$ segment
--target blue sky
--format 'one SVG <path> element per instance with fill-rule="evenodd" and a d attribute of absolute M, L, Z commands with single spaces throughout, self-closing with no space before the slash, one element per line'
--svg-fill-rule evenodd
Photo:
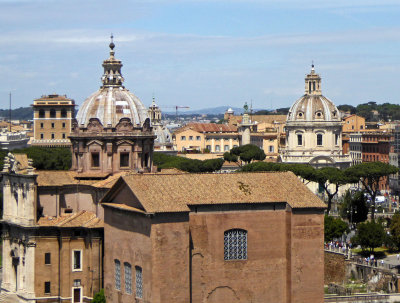
<path fill-rule="evenodd" d="M 9 90 L 13 95 L 13 107 L 29 106 L 35 98 L 52 93 L 66 94 L 80 104 L 92 93 L 99 88 L 102 71 L 101 62 L 107 58 L 110 32 L 115 35 L 116 57 L 124 63 L 122 71 L 125 78 L 125 86 L 137 95 L 145 105 L 149 105 L 154 94 L 158 103 L 168 111 L 168 106 L 185 105 L 195 109 L 225 105 L 239 107 L 252 100 L 254 107 L 269 109 L 289 106 L 304 93 L 304 75 L 309 72 L 312 59 L 322 79 L 322 93 L 337 104 L 357 104 L 370 101 L 399 103 L 400 55 L 400 0 L 338 0 L 334 1 L 284 0 L 229 0 L 174 0 L 105 1 L 101 0 L 0 0 L 0 73 L 2 77 L 0 88 L 0 108 L 7 108 Z"/>

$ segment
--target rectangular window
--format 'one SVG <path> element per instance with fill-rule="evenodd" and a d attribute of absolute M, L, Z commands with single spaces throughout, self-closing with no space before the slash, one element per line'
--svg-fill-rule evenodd
<path fill-rule="evenodd" d="M 323 135 L 321 134 L 317 134 L 317 144 L 318 146 L 322 146 L 323 144 Z"/>
<path fill-rule="evenodd" d="M 129 167 L 129 153 L 125 152 L 121 152 L 120 155 L 120 167 Z"/>
<path fill-rule="evenodd" d="M 100 167 L 100 156 L 98 152 L 95 152 L 91 153 L 91 155 L 92 160 L 91 163 L 92 165 L 90 166 L 95 167 Z"/>
<path fill-rule="evenodd" d="M 224 151 L 229 151 L 229 145 L 224 145 Z"/>
<path fill-rule="evenodd" d="M 224 260 L 247 260 L 247 231 L 240 229 L 232 229 L 224 232 Z"/>
<path fill-rule="evenodd" d="M 122 289 L 121 288 L 121 273 L 120 262 L 119 260 L 115 260 L 115 288 L 118 290 Z"/>
<path fill-rule="evenodd" d="M 44 290 L 45 294 L 50 294 L 51 290 L 51 286 L 50 281 L 46 281 L 45 283 L 44 281 Z"/>
<path fill-rule="evenodd" d="M 45 253 L 45 265 L 50 265 L 51 263 L 51 253 Z"/>
<path fill-rule="evenodd" d="M 75 279 L 73 283 L 74 288 L 75 287 L 77 287 L 81 286 L 81 280 L 79 279 Z"/>
<path fill-rule="evenodd" d="M 132 294 L 132 276 L 131 265 L 128 263 L 124 263 L 125 282 L 125 292 L 128 294 Z"/>
<path fill-rule="evenodd" d="M 196 136 L 196 140 L 199 141 L 201 140 L 201 137 L 200 136 Z"/>
<path fill-rule="evenodd" d="M 335 145 L 339 145 L 339 135 L 337 134 L 335 134 Z"/>
<path fill-rule="evenodd" d="M 189 136 L 189 140 L 193 141 L 191 140 L 193 140 L 193 136 Z"/>
<path fill-rule="evenodd" d="M 142 272 L 142 268 L 137 266 L 135 268 L 136 273 L 135 278 L 136 276 L 136 297 L 138 298 L 142 298 L 143 296 L 143 287 Z"/>
<path fill-rule="evenodd" d="M 270 153 L 274 153 L 274 146 L 269 146 L 269 151 Z"/>
<path fill-rule="evenodd" d="M 220 152 L 220 145 L 216 145 L 215 147 L 215 151 L 218 152 Z"/>
<path fill-rule="evenodd" d="M 73 271 L 77 271 L 82 270 L 82 251 L 80 250 L 73 250 Z"/>
<path fill-rule="evenodd" d="M 297 136 L 297 142 L 298 140 L 297 145 L 302 145 L 303 144 L 302 140 L 302 136 L 303 135 L 299 134 Z"/>
<path fill-rule="evenodd" d="M 182 140 L 186 140 L 186 136 L 181 136 L 181 140 L 184 141 Z"/>
<path fill-rule="evenodd" d="M 211 151 L 211 145 L 206 145 L 206 149 L 209 151 Z"/>

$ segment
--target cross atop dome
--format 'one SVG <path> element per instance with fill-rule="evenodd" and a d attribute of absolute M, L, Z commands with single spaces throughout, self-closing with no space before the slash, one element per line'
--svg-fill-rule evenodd
<path fill-rule="evenodd" d="M 101 79 L 103 84 L 102 87 L 123 87 L 122 84 L 124 82 L 124 78 L 122 77 L 121 70 L 122 66 L 123 66 L 121 61 L 115 58 L 115 50 L 114 52 L 115 45 L 113 41 L 114 37 L 112 33 L 110 37 L 111 41 L 109 45 L 110 51 L 110 56 L 108 59 L 104 60 L 102 65 L 104 69 L 104 73 Z"/>
<path fill-rule="evenodd" d="M 321 95 L 321 79 L 319 75 L 315 73 L 314 62 L 312 61 L 311 69 L 310 74 L 306 75 L 305 82 L 305 94 L 308 95 Z"/>

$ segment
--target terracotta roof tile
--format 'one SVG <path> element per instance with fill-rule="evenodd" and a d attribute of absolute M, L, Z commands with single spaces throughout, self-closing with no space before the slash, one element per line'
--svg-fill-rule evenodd
<path fill-rule="evenodd" d="M 219 204 L 254 203 L 286 202 L 293 208 L 324 208 L 325 204 L 315 195 L 291 172 L 264 172 L 262 173 L 205 174 L 137 175 L 132 175 L 121 177 L 126 183 L 142 204 L 146 212 L 152 213 L 159 212 L 180 212 L 189 211 L 189 205 Z"/>
<path fill-rule="evenodd" d="M 198 132 L 237 132 L 237 127 L 235 126 L 223 124 L 209 123 L 190 123 L 175 131 L 175 133 L 179 133 L 186 130 L 191 129 Z"/>
<path fill-rule="evenodd" d="M 39 226 L 47 226 L 68 227 L 77 227 L 96 228 L 100 228 L 104 227 L 104 223 L 101 219 L 97 218 L 95 214 L 91 212 L 85 211 L 79 211 L 81 212 L 70 214 L 65 214 L 58 217 L 47 217 L 49 216 L 41 217 L 37 222 Z"/>
<path fill-rule="evenodd" d="M 76 177 L 81 175 L 74 171 L 42 171 L 34 171 L 38 175 L 37 180 L 38 186 L 57 186 L 77 184 L 86 185 L 90 185 L 94 187 L 101 188 L 111 188 L 118 179 L 120 177 L 131 173 L 133 172 L 126 172 L 118 173 L 108 177 L 104 180 L 100 180 L 96 179 L 88 180 L 76 178 Z"/>
<path fill-rule="evenodd" d="M 287 116 L 285 115 L 252 115 L 250 119 L 254 122 L 263 123 L 271 123 L 275 122 L 284 123 L 286 122 Z M 231 116 L 229 119 L 229 124 L 234 125 L 240 124 L 242 119 L 242 118 L 241 114 L 237 116 Z"/>

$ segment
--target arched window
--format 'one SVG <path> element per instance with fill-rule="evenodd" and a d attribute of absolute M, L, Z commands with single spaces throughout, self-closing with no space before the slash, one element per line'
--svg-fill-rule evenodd
<path fill-rule="evenodd" d="M 129 263 L 125 262 L 124 265 L 125 284 L 125 292 L 128 294 L 132 294 L 132 273 L 131 266 Z"/>
<path fill-rule="evenodd" d="M 52 118 L 56 118 L 56 110 L 55 109 L 51 109 L 50 112 L 50 117 Z"/>
<path fill-rule="evenodd" d="M 39 118 L 45 118 L 45 113 L 44 109 L 40 109 L 39 112 Z"/>
<path fill-rule="evenodd" d="M 323 135 L 321 134 L 317 134 L 317 144 L 318 146 L 322 146 L 323 144 Z"/>
<path fill-rule="evenodd" d="M 232 229 L 224 232 L 224 260 L 247 260 L 247 231 L 240 229 Z"/>
<path fill-rule="evenodd" d="M 114 261 L 115 265 L 115 287 L 118 291 L 119 290 L 121 289 L 121 265 L 119 260 L 115 259 Z"/>
<path fill-rule="evenodd" d="M 302 134 L 297 134 L 297 145 L 303 145 L 303 143 Z"/>
<path fill-rule="evenodd" d="M 136 289 L 136 297 L 138 298 L 142 298 L 143 296 L 143 281 L 142 272 L 142 268 L 138 266 L 135 267 Z"/>

